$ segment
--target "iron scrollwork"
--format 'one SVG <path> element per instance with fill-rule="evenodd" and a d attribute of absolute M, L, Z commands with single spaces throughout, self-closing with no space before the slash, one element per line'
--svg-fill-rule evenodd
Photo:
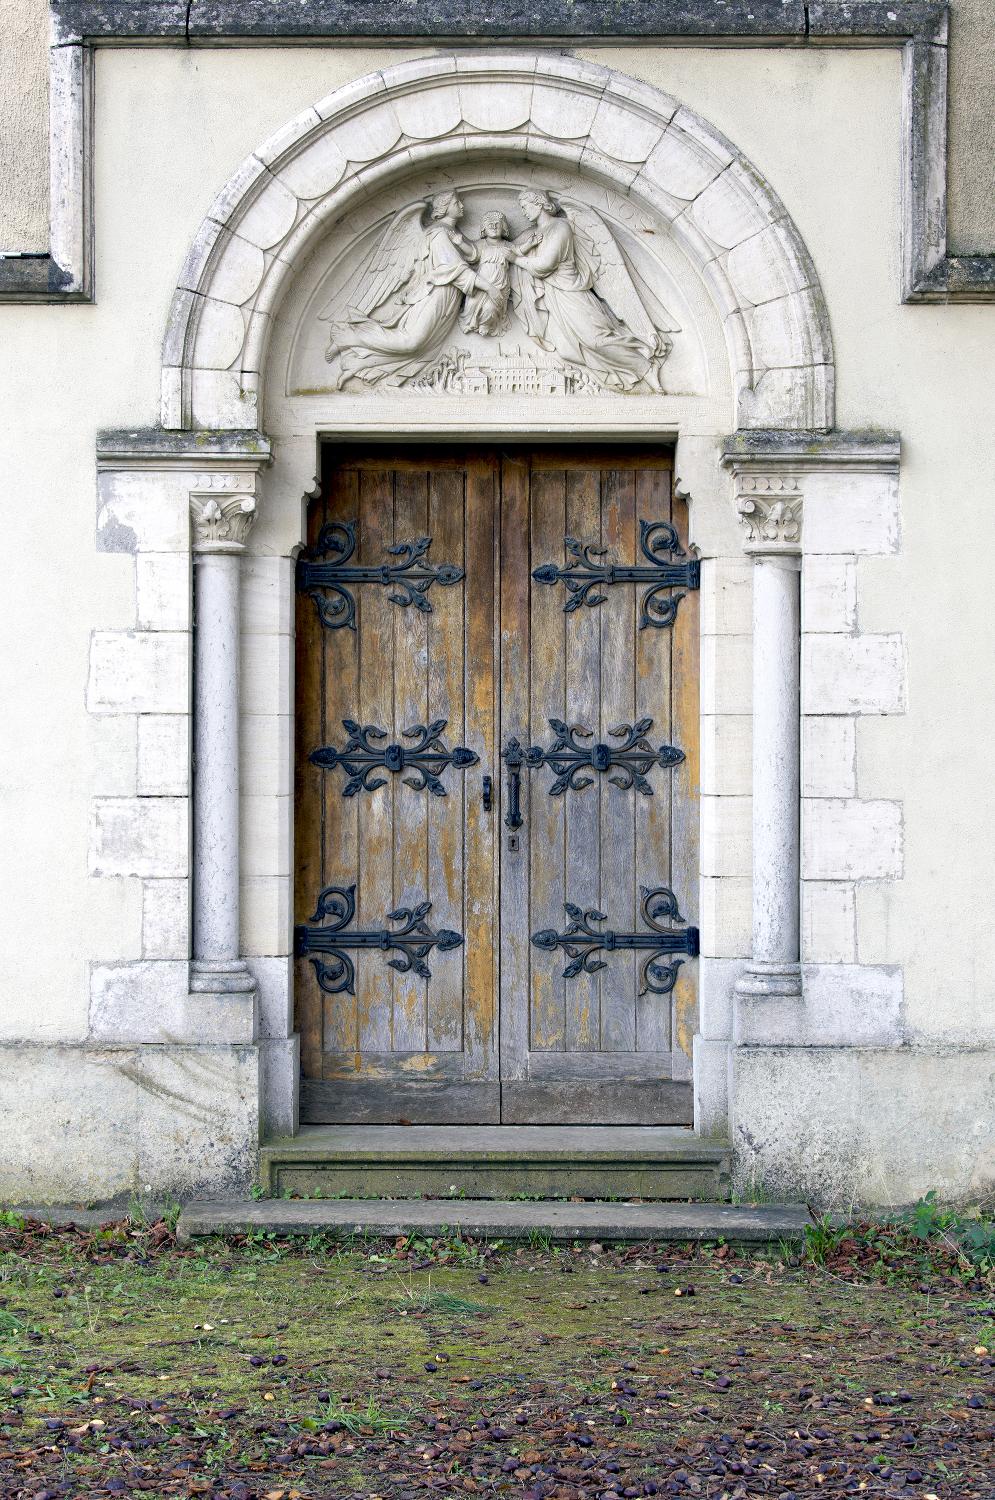
<path fill-rule="evenodd" d="M 574 612 L 582 606 L 596 607 L 607 601 L 607 595 L 600 589 L 622 583 L 651 583 L 642 597 L 639 627 L 665 628 L 673 625 L 683 593 L 673 594 L 672 589 L 697 590 L 700 586 L 700 561 L 694 557 L 678 563 L 673 559 L 686 557 L 673 526 L 669 522 L 640 520 L 640 549 L 650 566 L 604 562 L 609 549 L 565 535 L 564 544 L 569 560 L 564 568 L 550 562 L 534 569 L 532 576 L 539 584 L 565 583 L 569 596 L 563 608 L 565 613 Z"/>
<path fill-rule="evenodd" d="M 410 746 L 394 743 L 379 746 L 373 743 L 387 738 L 387 731 L 376 725 L 362 725 L 351 719 L 343 719 L 342 723 L 350 738 L 344 747 L 322 746 L 309 753 L 311 762 L 323 769 L 332 770 L 341 767 L 348 776 L 341 795 L 349 799 L 362 791 L 372 792 L 387 784 L 387 778 L 376 774 L 381 768 L 395 775 L 409 769 L 415 774 L 403 777 L 404 784 L 417 791 L 429 790 L 434 796 L 443 797 L 448 795 L 440 777 L 449 765 L 462 769 L 478 763 L 478 755 L 464 746 L 446 747 L 441 738 L 449 721 L 439 718 L 427 725 L 416 725 L 402 731 L 403 736 L 416 742 Z"/>
<path fill-rule="evenodd" d="M 529 767 L 546 765 L 554 772 L 554 779 L 549 788 L 550 795 L 559 795 L 568 789 L 581 790 L 593 783 L 594 778 L 588 771 L 606 775 L 610 783 L 624 790 L 634 787 L 644 796 L 654 795 L 647 775 L 654 766 L 671 767 L 685 760 L 684 752 L 677 747 L 664 744 L 654 748 L 645 737 L 653 724 L 652 718 L 645 716 L 632 725 L 620 724 L 609 728 L 609 735 L 624 742 L 616 746 L 600 742 L 589 745 L 578 744 L 578 739 L 592 739 L 594 731 L 580 724 L 569 725 L 556 718 L 548 721 L 557 738 L 551 747 L 530 746 L 523 754 Z"/>
<path fill-rule="evenodd" d="M 596 929 L 594 924 L 607 921 L 606 914 L 593 909 L 585 910 L 570 902 L 564 906 L 570 920 L 563 933 L 544 928 L 531 936 L 533 945 L 547 952 L 562 948 L 570 960 L 563 972 L 563 978 L 570 979 L 581 973 L 593 974 L 607 967 L 606 961 L 598 954 L 624 950 L 649 951 L 642 968 L 640 993 L 669 994 L 674 989 L 683 958 L 666 961 L 668 955 L 680 954 L 697 957 L 699 933 L 697 927 L 684 925 L 679 929 L 663 925 L 664 921 L 683 923 L 674 893 L 666 887 L 652 889 L 641 887 L 641 917 L 651 931 L 628 933 Z"/>
<path fill-rule="evenodd" d="M 422 613 L 432 613 L 432 606 L 425 594 L 434 583 L 446 588 L 459 582 L 465 577 L 463 568 L 449 563 L 431 564 L 426 560 L 433 538 L 426 536 L 388 546 L 386 551 L 396 562 L 379 566 L 362 566 L 349 564 L 356 550 L 356 520 L 344 522 L 328 522 L 321 529 L 316 543 L 300 555 L 296 571 L 296 588 L 314 600 L 322 624 L 329 629 L 349 628 L 355 630 L 355 598 L 349 587 L 369 582 L 391 588 L 388 599 L 402 608 L 413 607 Z"/>
<path fill-rule="evenodd" d="M 320 989 L 329 994 L 346 993 L 355 995 L 355 968 L 347 950 L 375 950 L 383 952 L 396 952 L 399 956 L 387 960 L 388 966 L 401 973 L 412 972 L 427 980 L 432 977 L 426 959 L 433 948 L 448 951 L 461 947 L 464 940 L 460 933 L 445 929 L 433 932 L 426 920 L 433 903 L 424 901 L 411 908 L 400 908 L 387 914 L 387 920 L 401 925 L 395 929 L 346 930 L 355 918 L 355 886 L 346 887 L 328 886 L 320 892 L 315 912 L 309 923 L 295 927 L 295 954 L 312 962 Z"/>

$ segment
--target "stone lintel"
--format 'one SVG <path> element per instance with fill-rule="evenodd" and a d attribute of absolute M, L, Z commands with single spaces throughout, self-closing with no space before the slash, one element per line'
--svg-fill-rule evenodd
<path fill-rule="evenodd" d="M 269 439 L 261 432 L 251 429 L 180 431 L 157 428 L 141 429 L 105 429 L 98 433 L 96 446 L 98 470 L 127 469 L 238 470 L 256 472 L 272 463 L 272 447 Z"/>
<path fill-rule="evenodd" d="M 861 0 L 845 5 L 825 0 L 726 0 L 642 0 L 621 9 L 611 0 L 589 0 L 581 6 L 570 0 L 509 0 L 487 12 L 468 0 L 425 0 L 402 11 L 389 0 L 313 0 L 305 7 L 296 0 L 149 0 L 141 5 L 111 0 L 53 0 L 56 38 L 63 45 L 82 42 L 156 40 L 206 44 L 235 39 L 303 38 L 328 39 L 489 37 L 493 39 L 619 37 L 664 39 L 692 37 L 697 40 L 767 38 L 798 42 L 839 39 L 905 39 L 919 37 L 942 43 L 946 38 L 947 6 L 931 0 L 895 0 L 890 6 Z"/>
<path fill-rule="evenodd" d="M 897 471 L 900 464 L 901 448 L 899 435 L 891 432 L 834 430 L 827 433 L 797 430 L 741 429 L 725 438 L 721 459 L 723 466 L 736 474 L 763 471 L 809 472 L 840 468 L 852 468 Z"/>

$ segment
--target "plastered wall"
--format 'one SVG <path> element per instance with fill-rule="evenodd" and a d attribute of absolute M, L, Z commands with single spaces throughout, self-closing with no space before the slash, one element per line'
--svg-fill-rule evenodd
<path fill-rule="evenodd" d="M 858 629 L 903 638 L 906 711 L 857 719 L 855 777 L 859 797 L 905 801 L 892 863 L 903 879 L 858 881 L 853 895 L 857 961 L 904 966 L 904 1023 L 923 1046 L 995 1046 L 995 937 L 988 912 L 995 874 L 988 748 L 995 740 L 995 697 L 989 687 L 995 640 L 988 575 L 995 544 L 995 484 L 987 451 L 995 357 L 995 308 L 900 305 L 898 298 L 900 61 L 896 51 L 655 50 L 592 48 L 580 55 L 630 72 L 687 100 L 745 150 L 784 200 L 815 258 L 830 309 L 838 363 L 838 424 L 897 429 L 903 437 L 901 553 L 859 558 L 853 578 Z M 99 760 L 104 797 L 119 727 L 84 710 L 92 631 L 125 629 L 135 619 L 134 557 L 95 551 L 94 440 L 99 427 L 155 424 L 159 399 L 159 349 L 170 299 L 186 249 L 215 193 L 245 156 L 275 128 L 337 85 L 414 51 L 255 48 L 203 51 L 104 49 L 97 56 L 96 160 L 97 303 L 82 307 L 10 306 L 1 309 L 0 399 L 5 413 L 2 590 L 8 633 L 0 794 L 5 840 L 0 886 L 6 933 L 0 1037 L 77 1040 L 87 1031 L 87 964 L 141 955 L 141 882 L 135 878 L 88 878 L 91 766 Z"/>
<path fill-rule="evenodd" d="M 44 249 L 47 243 L 47 0 L 0 0 L 0 180 L 7 188 L 0 197 L 0 249 Z M 990 104 L 995 93 L 995 21 L 990 0 L 952 0 L 950 111 L 949 239 L 951 253 L 980 253 L 995 248 L 995 135 Z"/>

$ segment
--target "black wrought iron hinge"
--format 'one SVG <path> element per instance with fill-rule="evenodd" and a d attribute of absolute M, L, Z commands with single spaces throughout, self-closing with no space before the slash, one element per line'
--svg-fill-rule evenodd
<path fill-rule="evenodd" d="M 651 583 L 642 598 L 639 628 L 664 628 L 673 625 L 683 593 L 673 594 L 672 589 L 697 590 L 700 586 L 700 561 L 695 558 L 687 559 L 674 527 L 669 522 L 640 520 L 640 548 L 650 566 L 605 562 L 609 549 L 565 535 L 564 546 L 570 560 L 564 567 L 549 562 L 535 569 L 531 577 L 541 584 L 565 583 L 569 596 L 563 608 L 568 614 L 584 606 L 595 607 L 606 602 L 608 596 L 599 589 L 625 583 Z"/>
<path fill-rule="evenodd" d="M 432 604 L 425 596 L 432 585 L 453 586 L 465 577 L 463 568 L 450 563 L 430 564 L 426 560 L 433 538 L 425 536 L 386 547 L 387 554 L 400 560 L 379 566 L 350 565 L 349 560 L 356 551 L 356 520 L 345 522 L 329 522 L 324 525 L 314 546 L 301 553 L 296 566 L 296 589 L 314 599 L 322 623 L 327 629 L 355 628 L 355 597 L 348 586 L 370 583 L 393 588 L 387 598 L 400 607 L 413 607 L 423 613 L 432 613 Z"/>
<path fill-rule="evenodd" d="M 375 774 L 380 768 L 396 775 L 408 769 L 416 774 L 403 777 L 404 784 L 418 791 L 428 789 L 435 796 L 443 797 L 448 795 L 440 777 L 449 765 L 462 769 L 478 763 L 478 755 L 464 746 L 446 747 L 441 738 L 449 721 L 439 718 L 427 725 L 416 725 L 402 731 L 403 736 L 416 742 L 410 746 L 394 743 L 378 746 L 370 742 L 387 739 L 387 731 L 376 725 L 361 725 L 353 719 L 343 719 L 342 723 L 350 738 L 342 750 L 334 746 L 321 746 L 310 752 L 309 760 L 323 769 L 332 770 L 341 767 L 347 778 L 341 795 L 351 797 L 362 791 L 371 792 L 387 784 L 387 778 Z"/>
<path fill-rule="evenodd" d="M 662 925 L 663 920 L 683 923 L 674 893 L 666 886 L 653 889 L 641 887 L 641 915 L 650 932 L 598 931 L 592 924 L 607 921 L 606 914 L 593 909 L 585 910 L 572 903 L 565 903 L 565 910 L 570 920 L 564 932 L 545 928 L 533 934 L 531 940 L 536 947 L 550 952 L 561 947 L 571 960 L 563 972 L 563 978 L 572 979 L 582 972 L 593 974 L 607 967 L 606 961 L 598 957 L 600 953 L 624 950 L 649 951 L 642 969 L 641 993 L 669 994 L 674 988 L 683 959 L 665 962 L 667 955 L 680 954 L 695 958 L 699 950 L 699 933 L 697 927 L 684 925 L 680 929 Z"/>
<path fill-rule="evenodd" d="M 425 979 L 433 977 L 425 959 L 434 947 L 446 952 L 463 946 L 462 934 L 446 929 L 433 931 L 425 920 L 432 906 L 431 901 L 424 901 L 411 908 L 400 908 L 387 914 L 387 920 L 401 924 L 397 929 L 346 930 L 355 917 L 355 884 L 347 888 L 328 886 L 321 891 L 310 923 L 295 926 L 295 955 L 309 959 L 314 967 L 319 986 L 326 993 L 355 993 L 355 968 L 347 950 L 395 951 L 400 956 L 387 960 L 388 966 L 401 973 L 413 972 Z"/>

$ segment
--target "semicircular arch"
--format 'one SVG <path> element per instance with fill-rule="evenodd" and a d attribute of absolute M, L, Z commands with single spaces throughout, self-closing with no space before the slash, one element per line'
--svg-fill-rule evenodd
<path fill-rule="evenodd" d="M 337 90 L 276 133 L 238 169 L 212 205 L 191 247 L 176 289 L 163 348 L 162 421 L 166 428 L 246 429 L 260 425 L 260 386 L 273 318 L 292 280 L 317 243 L 356 203 L 420 170 L 467 161 L 469 155 L 496 154 L 569 168 L 639 200 L 665 227 L 699 277 L 722 322 L 739 427 L 826 430 L 834 425 L 834 364 L 827 309 L 811 256 L 781 200 L 732 143 L 679 101 L 615 71 L 556 55 L 479 54 L 430 58 L 398 65 Z"/>

